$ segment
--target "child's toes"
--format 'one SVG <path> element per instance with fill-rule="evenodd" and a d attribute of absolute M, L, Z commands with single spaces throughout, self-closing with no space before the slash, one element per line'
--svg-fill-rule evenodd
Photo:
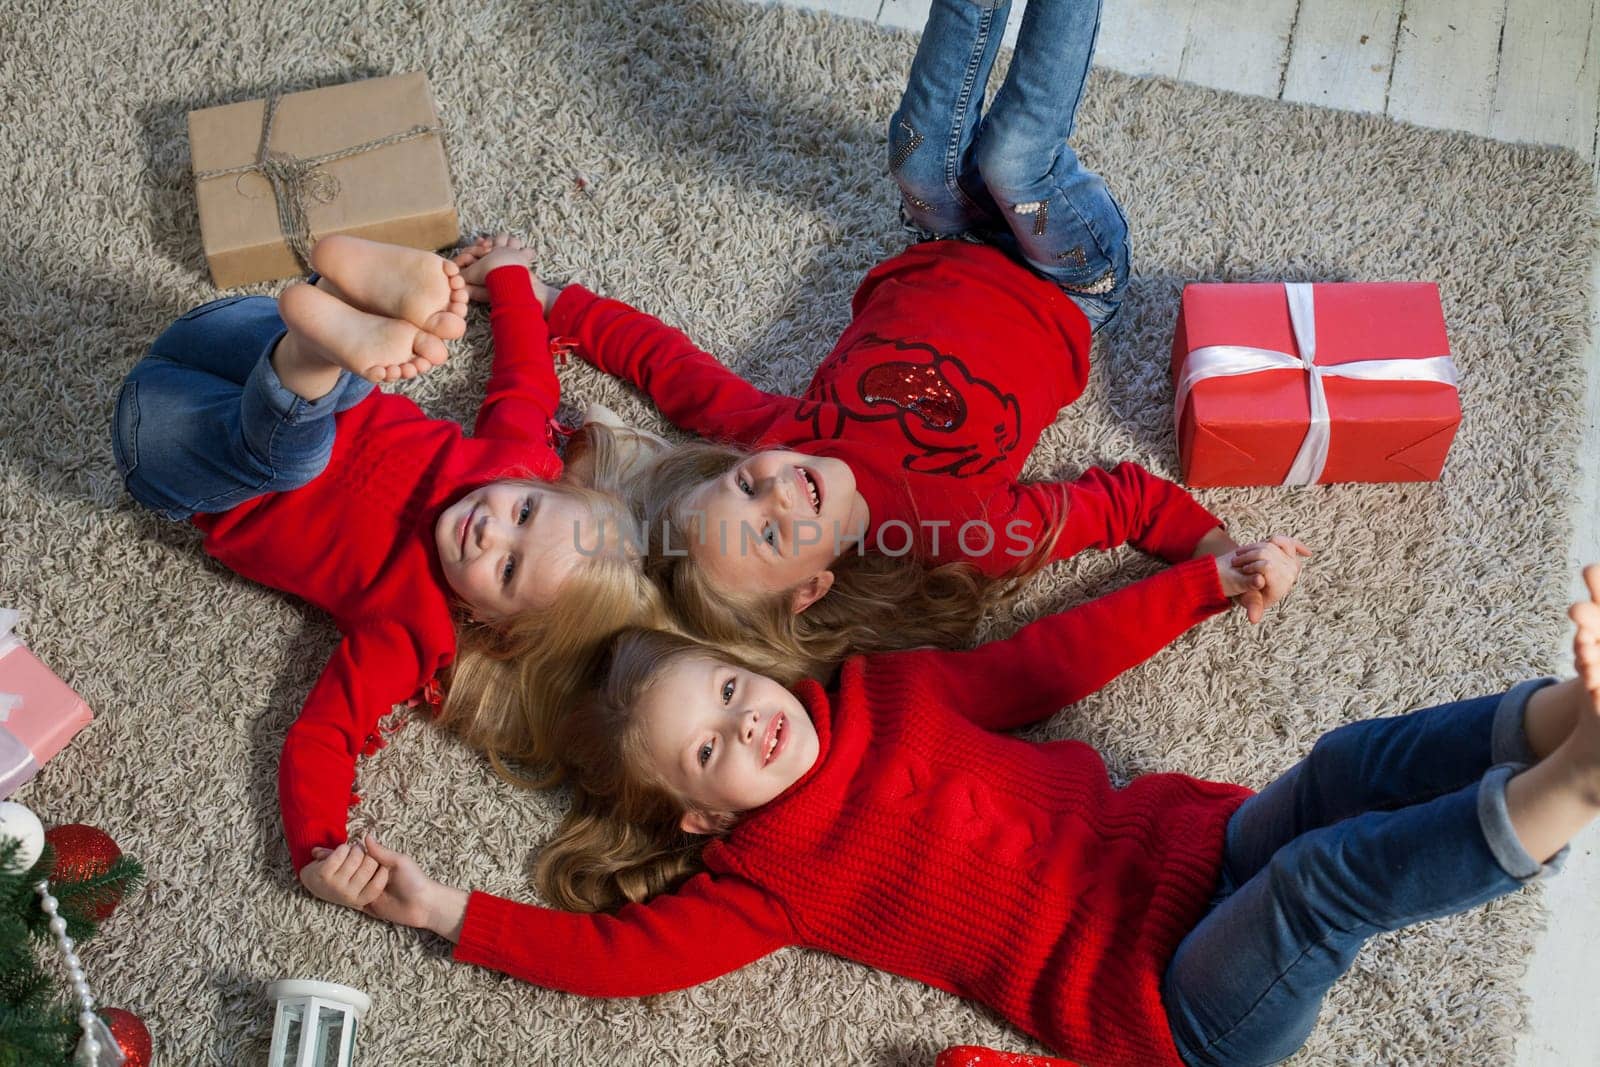
<path fill-rule="evenodd" d="M 411 348 L 414 354 L 428 361 L 430 365 L 442 364 L 448 357 L 448 350 L 439 336 L 425 330 L 419 330 Z M 417 373 L 413 370 L 413 376 Z"/>
<path fill-rule="evenodd" d="M 423 330 L 437 338 L 448 340 L 460 338 L 465 334 L 466 326 L 464 314 L 453 309 L 436 312 L 423 321 Z"/>

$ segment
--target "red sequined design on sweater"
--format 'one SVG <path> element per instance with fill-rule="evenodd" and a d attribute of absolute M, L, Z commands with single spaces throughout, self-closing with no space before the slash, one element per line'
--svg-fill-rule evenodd
<path fill-rule="evenodd" d="M 924 343 L 900 341 L 867 334 L 856 347 L 836 359 L 831 379 L 816 398 L 802 403 L 795 416 L 812 421 L 818 437 L 845 437 L 848 421 L 875 422 L 896 419 L 908 443 L 916 448 L 900 457 L 900 466 L 909 471 L 964 477 L 982 474 L 1000 463 L 1018 446 L 1021 438 L 1021 411 L 1016 397 L 973 375 L 963 361 Z M 870 358 L 851 389 L 840 388 L 841 373 L 859 356 L 878 346 L 889 346 L 906 358 L 887 360 Z"/>

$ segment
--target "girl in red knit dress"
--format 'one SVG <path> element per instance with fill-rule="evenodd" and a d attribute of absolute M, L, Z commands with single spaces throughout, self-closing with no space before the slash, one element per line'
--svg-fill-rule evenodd
<path fill-rule="evenodd" d="M 825 950 L 980 1001 L 1073 1061 L 1084 1064 L 1260 1065 L 1286 1058 L 1305 1041 L 1325 993 L 1372 935 L 1474 907 L 1555 870 L 1574 835 L 1600 814 L 1600 564 L 1585 570 L 1589 599 L 1574 606 L 1576 679 L 1533 679 L 1500 694 L 1337 728 L 1262 793 L 1174 774 L 1147 774 L 1116 790 L 1095 750 L 1076 740 L 1034 744 L 997 733 L 1045 717 L 1107 680 L 1092 653 L 1127 639 L 1126 613 L 1108 610 L 1096 629 L 1046 617 L 1007 639 L 965 652 L 920 650 L 849 659 L 831 689 L 807 680 L 791 691 L 683 638 L 632 630 L 616 642 L 593 714 L 567 718 L 569 754 L 582 768 L 573 810 L 540 861 L 539 880 L 547 899 L 597 914 L 549 910 L 450 887 L 424 876 L 413 861 L 371 839 L 333 851 L 347 897 L 381 883 L 365 910 L 386 920 L 429 929 L 457 943 L 455 956 L 552 988 L 598 996 L 642 996 L 705 982 L 788 945 Z M 1152 644 L 1196 620 L 1172 615 Z"/>
<path fill-rule="evenodd" d="M 232 297 L 193 309 L 159 337 L 123 384 L 113 427 L 114 455 L 132 497 L 168 518 L 190 520 L 205 533 L 204 550 L 240 574 L 305 599 L 335 616 L 343 638 L 285 738 L 279 774 L 281 812 L 292 862 L 312 892 L 325 893 L 324 864 L 312 862 L 312 849 L 345 841 L 357 756 L 375 741 L 379 719 L 453 668 L 444 713 L 469 739 L 492 738 L 491 757 L 519 757 L 520 705 L 563 700 L 586 653 L 619 627 L 655 618 L 660 599 L 625 546 L 634 535 L 628 509 L 614 493 L 564 479 L 552 429 L 559 393 L 526 250 L 501 248 L 465 272 L 434 254 L 345 237 L 328 237 L 313 250 L 320 280 L 291 286 L 280 298 Z M 411 400 L 375 391 L 373 383 L 415 377 L 446 359 L 445 339 L 463 335 L 468 283 L 488 288 L 495 360 L 472 438 L 454 422 L 426 417 Z"/>
<path fill-rule="evenodd" d="M 854 295 L 851 323 L 798 398 L 763 392 L 650 315 L 577 286 L 544 287 L 552 330 L 598 367 L 643 389 L 672 423 L 718 444 L 672 450 L 644 488 L 647 565 L 688 628 L 719 644 L 756 638 L 777 652 L 767 669 L 800 662 L 820 677 L 848 651 L 911 647 L 935 639 L 907 629 L 944 610 L 971 624 L 982 612 L 990 581 L 1021 575 L 1084 550 L 1130 544 L 1171 563 L 1239 548 L 1219 521 L 1182 489 L 1132 463 L 1088 471 L 1072 481 L 1023 482 L 1019 472 L 1042 431 L 1084 390 L 1092 331 L 1115 316 L 1130 274 L 1126 220 L 1103 180 L 1082 166 L 1069 143 L 1098 28 L 1099 2 L 1032 0 L 1027 9 L 1009 71 L 985 115 L 979 114 L 1010 6 L 997 0 L 935 0 L 889 135 L 889 163 L 908 223 L 933 238 L 872 268 Z M 1288 591 L 1308 550 L 1281 535 L 1250 546 L 1263 571 L 1262 587 L 1244 596 L 1251 621 Z M 929 600 L 902 564 L 912 560 L 938 569 L 953 591 Z"/>

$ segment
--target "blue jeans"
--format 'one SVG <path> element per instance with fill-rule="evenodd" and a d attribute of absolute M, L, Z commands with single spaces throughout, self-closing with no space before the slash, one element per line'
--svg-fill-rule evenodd
<path fill-rule="evenodd" d="M 1100 0 L 1031 0 L 1026 9 L 1009 72 L 986 114 L 980 117 L 983 97 L 1010 10 L 1010 0 L 934 0 L 900 106 L 889 121 L 889 170 L 901 189 L 904 214 L 913 227 L 932 237 L 972 236 L 998 244 L 1062 288 L 1086 314 L 1095 330 L 1109 322 L 1119 308 L 1129 272 L 1127 225 L 1122 210 L 1100 177 L 1083 167 L 1069 143 L 1099 27 Z"/>
<path fill-rule="evenodd" d="M 188 312 L 156 339 L 147 355 L 130 371 L 119 394 L 112 426 L 113 455 L 128 492 L 141 504 L 169 518 L 184 520 L 196 513 L 222 512 L 255 496 L 301 487 L 323 472 L 335 441 L 333 416 L 364 399 L 374 385 L 346 372 L 328 394 L 311 403 L 288 391 L 280 381 L 268 358 L 287 330 L 271 297 L 241 296 L 214 301 Z"/>
<path fill-rule="evenodd" d="M 1475 907 L 1559 868 L 1566 851 L 1542 865 L 1524 851 L 1511 827 L 1505 801 L 1506 781 L 1534 759 L 1522 725 L 1528 695 L 1551 680 L 1523 682 L 1505 694 L 1451 703 L 1402 716 L 1355 723 L 1323 735 L 1307 757 L 1238 809 L 1228 824 L 1219 890 L 1206 917 L 1182 940 L 1163 979 L 1163 997 L 1178 1049 L 1190 1067 L 1274 1064 L 1295 1052 L 1309 1035 L 1326 992 L 1372 935 Z"/>

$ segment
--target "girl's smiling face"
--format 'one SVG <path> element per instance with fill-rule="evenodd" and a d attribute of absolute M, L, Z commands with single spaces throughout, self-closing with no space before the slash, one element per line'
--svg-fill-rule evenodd
<path fill-rule="evenodd" d="M 674 657 L 641 698 L 635 713 L 640 717 L 645 750 L 652 767 L 690 808 L 682 827 L 690 833 L 710 833 L 719 827 L 714 815 L 751 811 L 776 798 L 809 771 L 819 756 L 820 744 L 813 724 L 799 699 L 770 678 L 696 654 Z"/>
<path fill-rule="evenodd" d="M 687 508 L 699 517 L 698 533 L 687 550 L 718 587 L 767 595 L 796 590 L 795 610 L 800 611 L 827 592 L 833 578 L 828 567 L 851 545 L 865 536 L 870 513 L 849 465 L 840 459 L 783 451 L 763 451 L 745 458 L 726 473 L 703 483 L 687 499 Z"/>
<path fill-rule="evenodd" d="M 587 505 L 581 500 L 536 483 L 497 481 L 470 492 L 439 514 L 435 527 L 435 543 L 447 583 L 480 621 L 495 622 L 522 612 L 549 607 L 565 578 L 587 558 L 597 554 L 602 531 Z"/>

